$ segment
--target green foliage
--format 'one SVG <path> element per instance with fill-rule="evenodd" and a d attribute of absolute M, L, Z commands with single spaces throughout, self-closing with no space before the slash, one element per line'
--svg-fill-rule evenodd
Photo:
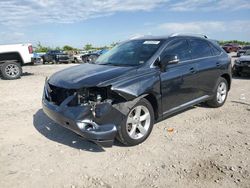
<path fill-rule="evenodd" d="M 34 49 L 34 52 L 46 52 L 50 50 L 56 50 L 73 51 L 77 51 L 78 49 L 68 45 L 63 46 L 63 48 L 58 47 L 52 48 L 48 46 L 43 46 L 39 41 L 37 45 Z M 117 45 L 118 43 L 116 42 L 114 42 L 107 46 L 96 47 L 89 43 L 84 46 L 83 49 L 88 51 L 91 50 L 95 50 L 110 49 Z M 243 46 L 246 45 L 250 45 L 250 42 L 246 41 L 232 40 L 228 40 L 230 41 L 219 41 L 219 44 L 222 45 L 229 43 L 235 43 Z"/>
<path fill-rule="evenodd" d="M 230 41 L 219 41 L 219 44 L 222 45 L 229 43 L 232 43 L 241 45 L 245 46 L 243 45 L 250 45 L 250 42 L 246 41 L 232 40 L 228 40 Z"/>
<path fill-rule="evenodd" d="M 47 46 L 43 46 L 39 41 L 34 51 L 35 52 L 46 52 L 50 50 L 51 50 L 53 49 Z"/>
<path fill-rule="evenodd" d="M 68 45 L 64 45 L 66 46 L 63 46 L 63 51 L 70 51 L 74 50 L 74 48 Z"/>
<path fill-rule="evenodd" d="M 86 51 L 91 50 L 93 49 L 93 48 L 92 44 L 87 44 L 84 46 L 84 50 L 88 50 Z"/>
<path fill-rule="evenodd" d="M 56 47 L 55 50 L 57 50 L 61 51 L 62 49 L 60 47 Z"/>
<path fill-rule="evenodd" d="M 110 48 L 116 47 L 115 46 L 119 43 L 117 42 L 113 42 L 112 44 L 111 42 Z"/>

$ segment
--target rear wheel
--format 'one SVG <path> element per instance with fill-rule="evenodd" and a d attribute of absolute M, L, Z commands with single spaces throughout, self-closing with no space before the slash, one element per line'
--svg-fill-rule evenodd
<path fill-rule="evenodd" d="M 154 122 L 154 114 L 153 109 L 150 103 L 145 99 L 141 99 L 140 101 L 136 103 L 132 109 L 131 109 L 128 114 L 126 119 L 122 122 L 118 136 L 118 140 L 122 142 L 124 144 L 130 146 L 136 145 L 141 143 L 145 141 L 150 134 L 152 130 Z"/>
<path fill-rule="evenodd" d="M 2 64 L 0 68 L 1 73 L 3 78 L 7 80 L 12 80 L 20 78 L 22 74 L 22 68 L 20 64 L 21 63 L 13 62 L 7 62 L 3 64 Z"/>
<path fill-rule="evenodd" d="M 216 92 L 214 96 L 211 100 L 207 101 L 208 106 L 213 107 L 219 107 L 223 106 L 223 105 L 225 102 L 227 97 L 228 91 L 228 84 L 226 80 L 224 78 L 220 77 L 217 83 Z"/>

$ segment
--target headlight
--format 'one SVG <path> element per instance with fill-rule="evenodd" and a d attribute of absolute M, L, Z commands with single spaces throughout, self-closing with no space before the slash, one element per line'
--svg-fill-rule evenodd
<path fill-rule="evenodd" d="M 97 103 L 105 102 L 107 99 L 107 88 L 102 88 L 94 87 L 92 88 L 84 88 L 77 91 L 77 94 L 78 104 L 88 104 L 93 102 L 99 104 Z"/>
<path fill-rule="evenodd" d="M 237 58 L 235 61 L 235 64 L 240 64 L 240 62 Z"/>

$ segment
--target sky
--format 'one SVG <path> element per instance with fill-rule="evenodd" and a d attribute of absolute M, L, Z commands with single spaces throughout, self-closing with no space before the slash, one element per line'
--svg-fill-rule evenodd
<path fill-rule="evenodd" d="M 19 43 L 25 43 L 30 42 L 35 46 L 39 42 L 43 45 L 54 47 L 68 45 L 81 48 L 88 43 L 98 46 L 108 45 L 114 42 L 122 41 L 136 36 L 147 35 L 168 35 L 174 33 L 199 33 L 208 35 L 211 38 L 218 40 L 230 40 L 234 39 L 239 40 L 250 41 L 250 0 L 184 0 L 180 1 L 176 0 L 0 0 L 0 44 Z"/>

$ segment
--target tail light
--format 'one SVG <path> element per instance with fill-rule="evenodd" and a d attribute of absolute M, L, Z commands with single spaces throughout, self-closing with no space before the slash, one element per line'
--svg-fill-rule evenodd
<path fill-rule="evenodd" d="M 28 46 L 29 53 L 32 54 L 33 53 L 33 49 L 31 44 L 30 46 Z"/>

